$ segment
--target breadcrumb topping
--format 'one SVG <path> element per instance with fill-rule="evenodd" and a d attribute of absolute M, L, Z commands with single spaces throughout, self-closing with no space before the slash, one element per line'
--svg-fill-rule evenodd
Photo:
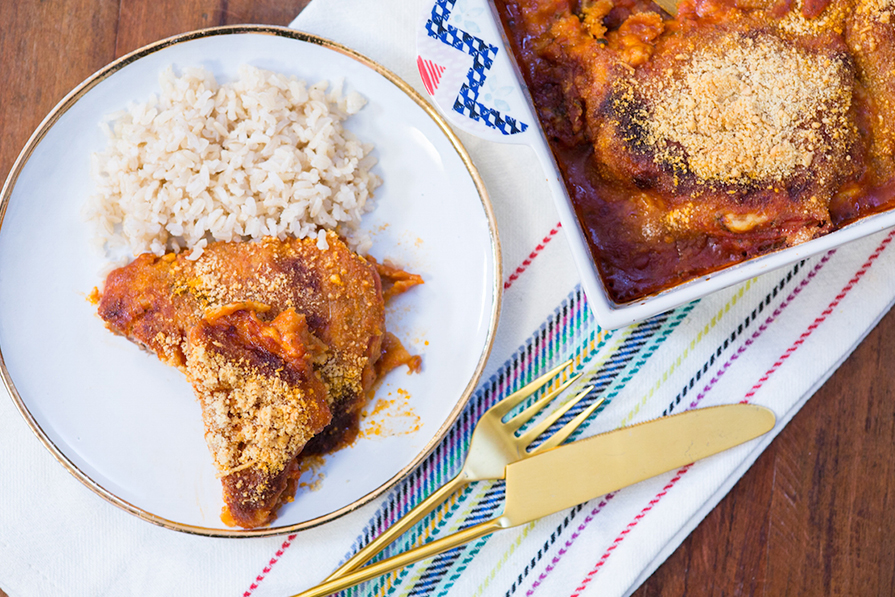
<path fill-rule="evenodd" d="M 227 505 L 236 506 L 237 516 L 249 505 L 267 510 L 276 503 L 270 484 L 292 463 L 306 444 L 330 422 L 331 416 L 326 400 L 326 389 L 312 369 L 310 362 L 313 352 L 326 349 L 308 333 L 305 318 L 290 310 L 284 312 L 268 325 L 259 321 L 254 312 L 267 310 L 266 306 L 240 302 L 231 309 L 226 308 L 211 312 L 190 331 L 187 359 L 187 374 L 201 403 L 207 443 L 220 477 L 226 477 L 251 468 L 251 477 L 236 479 L 237 496 Z"/>
<path fill-rule="evenodd" d="M 233 361 L 203 346 L 191 346 L 188 364 L 190 376 L 201 398 L 206 429 L 206 440 L 221 477 L 246 467 L 252 466 L 272 475 L 281 472 L 313 435 L 309 430 L 309 421 L 319 417 L 319 402 L 301 387 L 290 384 L 281 375 L 266 376 L 245 359 Z"/>
<path fill-rule="evenodd" d="M 860 15 L 867 15 L 872 19 L 885 24 L 893 23 L 893 11 L 895 11 L 895 1 L 891 0 L 864 0 L 856 2 L 855 12 Z"/>
<path fill-rule="evenodd" d="M 790 9 L 776 25 L 783 31 L 793 35 L 815 36 L 826 33 L 842 34 L 846 26 L 846 19 L 853 8 L 849 2 L 834 0 L 817 16 L 806 17 L 803 12 L 803 0 L 795 0 Z M 890 0 L 870 0 L 885 2 Z"/>
<path fill-rule="evenodd" d="M 648 107 L 643 122 L 646 144 L 655 148 L 655 162 L 670 165 L 677 171 L 693 173 L 700 181 L 714 183 L 747 183 L 751 181 L 781 181 L 801 168 L 809 168 L 818 153 L 828 153 L 845 143 L 850 125 L 848 117 L 852 91 L 846 65 L 840 60 L 797 48 L 765 33 L 749 36 L 733 34 L 724 36 L 716 43 L 703 48 L 687 59 L 678 61 L 683 66 L 665 78 L 651 78 L 638 89 Z"/>

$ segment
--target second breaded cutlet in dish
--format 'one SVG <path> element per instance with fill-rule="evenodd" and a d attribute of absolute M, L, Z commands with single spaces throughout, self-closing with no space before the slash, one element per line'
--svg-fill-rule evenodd
<path fill-rule="evenodd" d="M 727 267 L 820 237 L 863 217 L 895 207 L 895 10 L 890 0 L 819 0 L 815 1 L 739 0 L 679 0 L 674 17 L 648 0 L 494 0 L 595 263 L 611 301 L 626 305 Z"/>

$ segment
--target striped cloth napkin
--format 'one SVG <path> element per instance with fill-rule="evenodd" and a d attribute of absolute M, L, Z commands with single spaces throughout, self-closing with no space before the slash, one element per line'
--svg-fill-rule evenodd
<path fill-rule="evenodd" d="M 568 358 L 607 402 L 578 436 L 585 436 L 692 408 L 747 401 L 772 408 L 778 416 L 778 428 L 761 439 L 519 528 L 503 531 L 459 549 L 349 590 L 347 594 L 368 596 L 449 595 L 589 595 L 629 595 L 672 552 L 735 483 L 777 433 L 889 309 L 895 296 L 895 247 L 890 246 L 895 232 L 885 232 L 750 281 L 631 327 L 613 331 L 602 330 L 591 316 L 536 158 L 527 147 L 495 144 L 460 134 L 490 191 L 502 240 L 505 289 L 501 322 L 486 374 L 465 411 L 430 458 L 383 498 L 322 527 L 287 536 L 244 540 L 213 539 L 169 531 L 141 521 L 101 500 L 66 472 L 37 441 L 4 395 L 0 402 L 0 587 L 12 597 L 39 595 L 237 595 L 260 597 L 289 595 L 319 582 L 356 550 L 458 471 L 475 424 L 482 411 L 554 364 Z M 429 0 L 314 0 L 291 25 L 350 46 L 389 68 L 423 92 L 415 64 L 415 29 Z M 428 537 L 442 536 L 495 515 L 501 508 L 501 484 L 482 482 L 469 487 L 423 521 L 395 546 L 401 550 Z"/>

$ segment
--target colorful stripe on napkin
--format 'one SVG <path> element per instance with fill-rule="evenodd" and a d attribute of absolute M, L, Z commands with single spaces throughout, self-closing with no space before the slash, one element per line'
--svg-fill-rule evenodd
<path fill-rule="evenodd" d="M 567 298 L 516 353 L 476 393 L 457 425 L 430 459 L 392 494 L 354 543 L 352 554 L 459 470 L 476 420 L 486 409 L 563 359 L 574 358 L 576 370 L 586 372 L 577 386 L 596 385 L 589 398 L 558 422 L 564 424 L 594 400 L 605 397 L 606 402 L 575 436 L 580 436 L 628 383 L 695 307 L 695 302 L 632 327 L 616 331 L 602 330 L 590 316 L 583 293 L 579 287 Z M 769 323 L 760 321 L 763 315 L 780 315 L 824 266 L 831 255 L 826 255 L 809 267 L 803 262 L 791 267 L 765 295 L 755 296 L 752 283 L 743 285 L 692 340 L 687 348 L 671 362 L 669 369 L 691 367 L 692 374 L 669 405 L 652 405 L 650 398 L 657 395 L 669 370 L 622 417 L 622 426 L 638 419 L 659 417 L 697 405 L 706 392 L 699 386 L 713 366 L 725 358 L 721 376 L 751 343 L 752 334 L 765 332 Z M 443 595 L 490 538 L 485 539 L 443 555 L 426 564 L 410 567 L 346 592 L 351 595 Z M 387 557 L 414 545 L 496 516 L 502 506 L 502 481 L 472 486 L 428 517 L 382 555 Z M 533 565 L 526 566 L 504 593 L 511 596 L 528 583 L 533 591 L 574 545 L 576 536 L 596 517 L 614 495 L 610 494 L 596 503 L 573 508 L 550 534 L 548 541 L 534 549 L 529 562 L 534 565 L 551 553 L 551 564 L 536 578 L 528 578 Z M 731 330 L 703 362 L 692 362 L 696 347 L 718 325 Z M 734 305 L 749 300 L 752 304 L 745 317 L 733 322 L 729 317 Z M 643 417 L 638 417 L 648 404 L 657 409 Z M 671 487 L 687 469 L 683 469 L 670 481 Z M 509 560 L 509 553 L 497 565 Z M 524 528 L 519 542 L 526 537 Z"/>

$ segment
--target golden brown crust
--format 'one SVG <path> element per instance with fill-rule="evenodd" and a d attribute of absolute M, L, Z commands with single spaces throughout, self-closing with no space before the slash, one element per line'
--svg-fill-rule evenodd
<path fill-rule="evenodd" d="M 272 520 L 278 507 L 293 496 L 285 494 L 288 479 L 294 463 L 308 441 L 323 430 L 331 419 L 325 387 L 313 370 L 312 360 L 324 346 L 311 337 L 304 317 L 288 308 L 268 325 L 257 319 L 258 304 L 237 303 L 230 308 L 210 313 L 190 329 L 186 360 L 186 372 L 202 407 L 206 441 L 223 484 L 225 504 L 234 523 L 246 528 L 261 526 Z"/>
<path fill-rule="evenodd" d="M 330 392 L 331 403 L 351 403 L 362 401 L 364 370 L 375 365 L 385 327 L 380 278 L 374 266 L 348 249 L 333 233 L 328 236 L 329 249 L 321 251 L 314 240 L 287 240 L 267 239 L 258 243 L 211 243 L 199 259 L 191 262 L 184 254 L 156 257 L 145 253 L 129 265 L 109 273 L 97 311 L 112 331 L 126 336 L 156 353 L 160 359 L 174 366 L 184 367 L 187 332 L 203 315 L 206 309 L 243 301 L 254 301 L 271 306 L 270 319 L 290 307 L 306 317 L 309 328 L 331 350 L 326 359 L 317 367 Z"/>
<path fill-rule="evenodd" d="M 755 234 L 776 239 L 780 245 L 794 245 L 829 231 L 833 224 L 827 207 L 842 181 L 854 175 L 852 152 L 859 136 L 850 100 L 854 92 L 854 77 L 850 63 L 836 44 L 818 49 L 792 41 L 787 42 L 756 28 L 754 23 L 728 24 L 694 39 L 690 37 L 660 46 L 649 64 L 616 81 L 596 143 L 596 154 L 603 172 L 622 185 L 635 181 L 658 207 L 632 214 L 631 226 L 642 230 L 645 243 L 697 235 Z"/>
<path fill-rule="evenodd" d="M 618 81 L 619 87 L 631 87 L 641 106 L 621 102 L 614 105 L 614 112 L 632 120 L 644 135 L 634 143 L 627 143 L 627 151 L 641 151 L 671 177 L 692 177 L 692 186 L 722 186 L 749 187 L 758 184 L 783 184 L 808 170 L 828 187 L 841 170 L 857 132 L 849 114 L 854 80 L 848 61 L 836 49 L 819 51 L 793 43 L 786 43 L 771 34 L 746 27 L 714 32 L 689 45 L 663 49 L 646 68 L 636 70 L 636 76 Z M 814 190 L 805 189 L 802 196 Z"/>

